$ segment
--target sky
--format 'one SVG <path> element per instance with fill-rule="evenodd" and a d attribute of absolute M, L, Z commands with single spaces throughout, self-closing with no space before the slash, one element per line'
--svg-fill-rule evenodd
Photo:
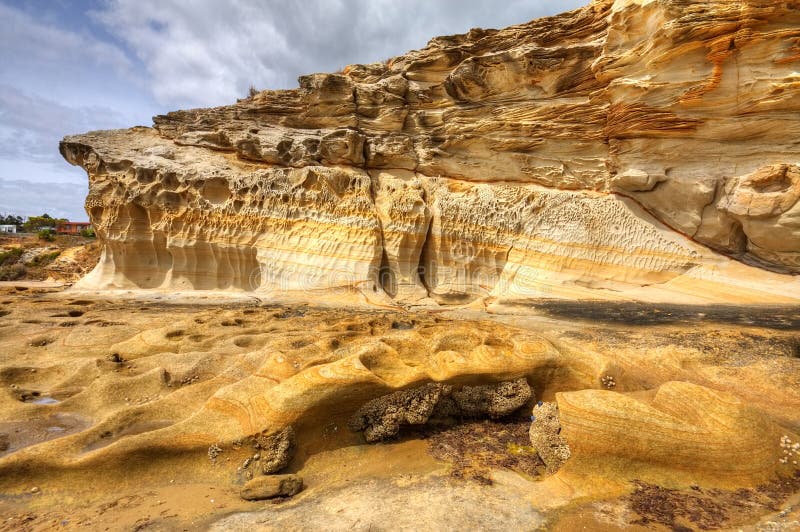
<path fill-rule="evenodd" d="M 498 28 L 577 8 L 588 0 L 299 0 L 0 0 L 0 126 L 0 214 L 30 216 L 44 213 L 81 222 L 88 218 L 82 206 L 87 192 L 87 177 L 82 169 L 70 165 L 58 154 L 58 143 L 62 136 L 89 131 L 152 124 L 151 116 L 173 110 L 229 104 L 246 95 L 251 84 L 259 89 L 295 88 L 299 74 L 334 72 L 349 64 L 377 62 L 423 46 L 434 36 L 463 33 L 474 27 Z"/>

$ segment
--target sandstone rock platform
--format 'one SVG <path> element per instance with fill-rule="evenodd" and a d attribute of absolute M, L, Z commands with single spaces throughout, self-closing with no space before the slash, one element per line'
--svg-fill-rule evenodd
<path fill-rule="evenodd" d="M 800 518 L 800 221 L 798 80 L 800 5 L 796 0 L 597 0 L 579 10 L 511 27 L 432 39 L 427 46 L 382 63 L 348 66 L 338 73 L 302 76 L 298 90 L 263 91 L 228 106 L 175 112 L 154 118 L 154 126 L 67 136 L 59 147 L 65 159 L 86 169 L 91 184 L 86 206 L 103 249 L 99 265 L 70 290 L 10 285 L 0 287 L 0 510 L 0 529 L 64 526 L 247 529 L 353 529 L 430 528 L 617 529 L 635 526 L 676 530 L 792 527 Z M 254 502 L 245 499 L 293 492 L 289 500 Z"/>

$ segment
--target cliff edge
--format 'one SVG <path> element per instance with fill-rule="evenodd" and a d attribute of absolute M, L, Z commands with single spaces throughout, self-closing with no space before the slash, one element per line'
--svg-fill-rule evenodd
<path fill-rule="evenodd" d="M 499 30 L 474 29 L 465 34 L 431 39 L 426 47 L 381 63 L 348 66 L 338 73 L 302 76 L 298 90 L 263 91 L 229 106 L 174 112 L 154 118 L 154 126 L 67 136 L 59 146 L 65 159 L 86 169 L 91 183 L 85 206 L 104 248 L 100 263 L 78 286 L 93 289 L 231 290 L 264 293 L 300 291 L 307 295 L 336 291 L 380 304 L 458 304 L 478 301 L 516 303 L 541 298 L 630 299 L 685 302 L 795 302 L 800 299 L 800 53 L 800 1 L 597 0 L 582 9 Z"/>

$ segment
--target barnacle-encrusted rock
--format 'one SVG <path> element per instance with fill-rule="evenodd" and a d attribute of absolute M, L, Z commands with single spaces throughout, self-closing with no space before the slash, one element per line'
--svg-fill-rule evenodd
<path fill-rule="evenodd" d="M 571 456 L 569 445 L 561 435 L 561 426 L 559 418 L 557 404 L 552 402 L 544 402 L 533 407 L 532 423 L 529 432 L 531 444 L 534 448 L 550 473 L 557 471 Z"/>
<path fill-rule="evenodd" d="M 261 468 L 264 475 L 278 472 L 286 467 L 293 457 L 296 446 L 296 439 L 294 430 L 292 426 L 288 425 L 276 433 L 265 436 L 260 436 L 256 440 L 261 451 Z"/>
<path fill-rule="evenodd" d="M 442 397 L 434 413 L 439 416 L 488 417 L 494 419 L 506 416 L 521 408 L 532 396 L 532 391 L 525 378 L 521 378 L 514 381 L 508 381 L 495 384 L 472 386 L 464 386 L 453 390 Z"/>
<path fill-rule="evenodd" d="M 349 428 L 355 432 L 363 431 L 366 442 L 375 442 L 398 435 L 401 425 L 417 425 L 426 424 L 443 392 L 448 392 L 451 387 L 437 383 L 430 383 L 419 387 L 407 390 L 403 390 L 375 399 L 367 403 L 356 412 L 349 422 Z"/>
<path fill-rule="evenodd" d="M 509 415 L 524 405 L 532 397 L 532 391 L 525 378 L 487 385 L 457 387 L 438 383 L 430 383 L 414 388 L 400 391 L 369 401 L 356 412 L 349 422 L 350 429 L 355 432 L 363 432 L 367 442 L 380 441 L 397 435 L 402 425 L 423 425 L 431 420 L 454 417 L 484 417 L 497 418 Z"/>

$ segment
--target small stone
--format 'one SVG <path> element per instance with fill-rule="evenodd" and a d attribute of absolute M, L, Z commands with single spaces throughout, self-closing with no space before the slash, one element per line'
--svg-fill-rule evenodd
<path fill-rule="evenodd" d="M 213 462 L 215 461 L 218 456 L 222 453 L 222 448 L 215 444 L 209 447 L 208 452 L 209 459 Z"/>
<path fill-rule="evenodd" d="M 303 483 L 302 478 L 294 474 L 286 474 L 282 475 L 267 475 L 258 477 L 246 483 L 242 489 L 240 494 L 243 499 L 248 500 L 260 500 L 278 497 L 290 497 L 301 491 L 303 487 Z"/>
<path fill-rule="evenodd" d="M 38 487 L 35 487 L 31 488 L 30 492 L 33 493 L 37 493 L 39 492 L 39 488 Z"/>

